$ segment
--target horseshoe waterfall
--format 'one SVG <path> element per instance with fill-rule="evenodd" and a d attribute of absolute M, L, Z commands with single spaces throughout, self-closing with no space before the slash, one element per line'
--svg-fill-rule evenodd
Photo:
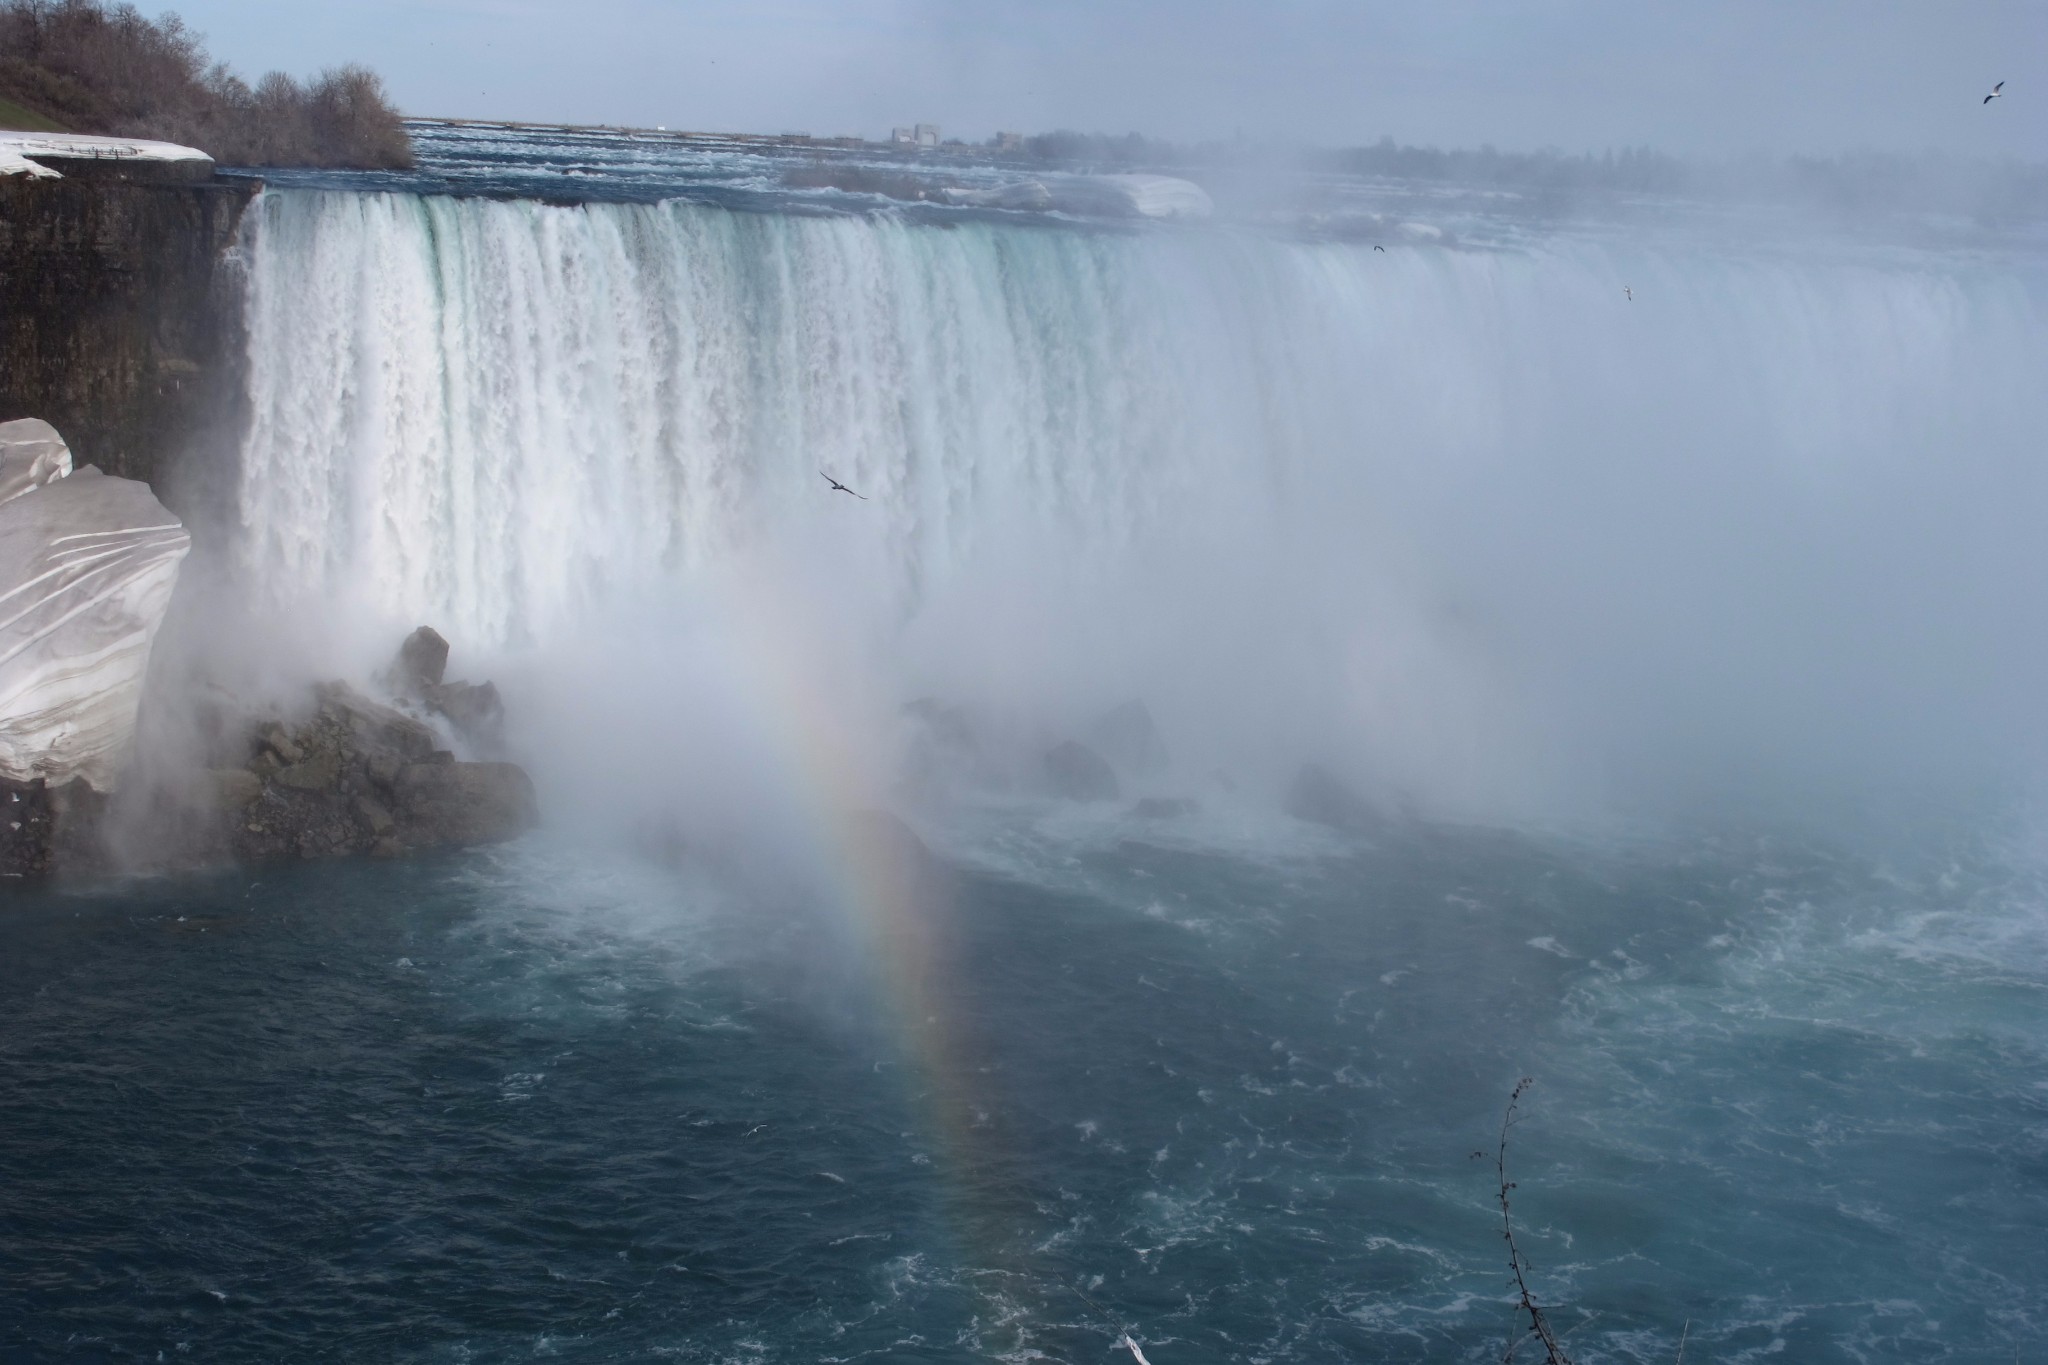
<path fill-rule="evenodd" d="M 540 171 L 278 174 L 247 211 L 236 249 L 246 335 L 244 411 L 155 664 L 203 723 L 213 683 L 180 673 L 198 631 L 246 675 L 325 688 L 217 781 L 252 840 L 332 744 L 416 744 L 332 817 L 370 840 L 404 787 L 524 765 L 541 823 L 511 842 L 416 856 L 308 860 L 33 892 L 0 959 L 0 1080 L 50 1101 L 2 1117 L 1 1257 L 22 1358 L 269 1360 L 1099 1361 L 1128 1339 L 1153 1362 L 1498 1361 L 1518 1319 L 1501 1252 L 1504 1161 L 1531 1291 L 1578 1362 L 2008 1360 L 2048 1349 L 2048 856 L 2039 792 L 2048 763 L 2048 268 L 2036 242 L 1959 222 L 1817 221 L 1733 205 L 1492 203 L 1366 184 L 1369 212 L 1158 219 L 1065 211 L 1078 190 L 996 184 L 912 200 L 778 182 L 741 148 L 726 179 L 646 186 L 644 148 L 525 132 Z M 452 696 L 490 715 L 489 745 L 457 726 Z"/>

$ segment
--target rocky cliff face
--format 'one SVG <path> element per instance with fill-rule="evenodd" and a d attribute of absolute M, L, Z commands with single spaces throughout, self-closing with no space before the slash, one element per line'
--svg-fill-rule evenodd
<path fill-rule="evenodd" d="M 181 458 L 200 447 L 227 457 L 239 429 L 241 344 L 239 300 L 222 259 L 258 182 L 202 175 L 189 167 L 66 162 L 62 179 L 0 176 L 0 419 L 43 417 L 63 432 L 77 460 L 115 475 L 147 481 L 172 508 L 189 517 L 206 494 L 200 462 Z"/>

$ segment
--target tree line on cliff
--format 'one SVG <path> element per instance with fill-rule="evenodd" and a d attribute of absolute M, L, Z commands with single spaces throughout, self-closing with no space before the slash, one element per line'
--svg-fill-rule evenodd
<path fill-rule="evenodd" d="M 129 4 L 92 0 L 0 0 L 0 98 L 69 131 L 157 139 L 199 147 L 224 165 L 405 168 L 413 163 L 409 138 L 377 75 L 356 64 L 327 70 L 306 83 L 274 71 L 252 86 L 206 55 L 202 39 L 172 12 L 153 22 Z"/>

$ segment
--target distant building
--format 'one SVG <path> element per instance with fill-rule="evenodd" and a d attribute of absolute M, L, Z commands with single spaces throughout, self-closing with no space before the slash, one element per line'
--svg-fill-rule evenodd
<path fill-rule="evenodd" d="M 1021 150 L 1024 142 L 1024 135 L 1019 132 L 998 131 L 995 136 L 995 145 L 998 150 L 1007 151 Z"/>
<path fill-rule="evenodd" d="M 940 145 L 940 132 L 938 124 L 915 124 L 915 143 L 920 147 L 936 147 Z"/>
<path fill-rule="evenodd" d="M 916 131 L 911 127 L 899 126 L 892 128 L 890 140 L 892 144 L 914 145 L 916 141 Z"/>

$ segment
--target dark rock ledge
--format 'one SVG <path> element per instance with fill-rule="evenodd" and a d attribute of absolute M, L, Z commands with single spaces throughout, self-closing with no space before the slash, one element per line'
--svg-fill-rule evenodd
<path fill-rule="evenodd" d="M 13 879 L 361 856 L 387 857 L 500 842 L 517 837 L 539 822 L 535 787 L 515 762 L 459 760 L 430 719 L 443 721 L 467 752 L 493 755 L 501 742 L 503 708 L 493 685 L 443 681 L 447 643 L 423 626 L 379 685 L 392 691 L 389 703 L 338 680 L 315 684 L 305 702 L 286 713 L 257 711 L 221 698 L 207 704 L 199 716 L 206 757 L 141 789 L 126 787 L 110 797 L 78 778 L 58 785 L 0 780 L 0 878 Z M 431 667 L 416 667 L 419 650 L 437 644 Z"/>
<path fill-rule="evenodd" d="M 271 718 L 247 731 L 248 761 L 209 771 L 210 795 L 224 825 L 226 849 L 236 861 L 258 862 L 357 855 L 395 856 L 424 849 L 492 843 L 516 837 L 538 822 L 536 795 L 526 771 L 509 762 L 459 762 L 426 723 L 370 698 L 341 682 L 318 685 L 314 715 L 293 725 Z"/>

